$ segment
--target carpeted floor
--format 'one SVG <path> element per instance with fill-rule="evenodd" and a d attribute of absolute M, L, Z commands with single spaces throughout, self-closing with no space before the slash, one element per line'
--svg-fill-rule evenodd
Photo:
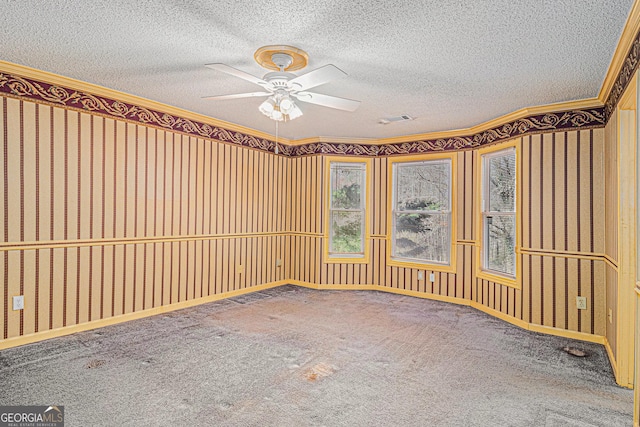
<path fill-rule="evenodd" d="M 472 308 L 379 292 L 363 291 L 317 291 L 291 286 L 282 287 L 0 352 L 0 405 L 65 405 L 66 426 L 521 426 L 626 426 L 632 424 L 633 391 L 616 386 L 604 347 L 530 332 L 493 318 Z M 561 351 L 567 344 L 585 350 L 589 357 L 579 358 Z"/>

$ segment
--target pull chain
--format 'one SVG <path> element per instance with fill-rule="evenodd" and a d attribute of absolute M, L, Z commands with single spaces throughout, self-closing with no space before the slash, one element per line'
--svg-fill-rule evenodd
<path fill-rule="evenodd" d="M 278 121 L 275 121 L 276 127 L 276 131 L 275 146 L 274 153 L 277 155 L 279 151 L 278 146 Z"/>

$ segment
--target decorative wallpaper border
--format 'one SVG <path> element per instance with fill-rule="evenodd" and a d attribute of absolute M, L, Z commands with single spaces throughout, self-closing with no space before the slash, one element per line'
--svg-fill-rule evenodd
<path fill-rule="evenodd" d="M 628 85 L 632 77 L 637 69 L 640 62 L 640 32 L 638 32 L 635 37 L 623 63 L 623 65 L 609 94 L 605 103 L 604 112 L 607 123 L 613 113 L 621 97 Z"/>
<path fill-rule="evenodd" d="M 300 156 L 316 154 L 362 155 L 369 156 L 388 156 L 464 150 L 479 147 L 529 134 L 573 130 L 580 130 L 604 127 L 605 122 L 602 108 L 596 108 L 538 115 L 516 120 L 476 134 L 442 139 L 422 140 L 400 143 L 394 143 L 381 145 L 376 144 L 313 143 L 291 147 L 291 156 Z"/>
<path fill-rule="evenodd" d="M 67 88 L 6 73 L 0 73 L 0 92 L 18 98 L 27 98 L 32 100 L 103 115 L 117 119 L 121 119 L 154 126 L 195 136 L 214 139 L 261 150 L 274 152 L 275 142 L 265 139 L 191 120 L 154 110 L 72 89 Z"/>
<path fill-rule="evenodd" d="M 321 154 L 328 154 L 358 156 L 390 156 L 462 150 L 476 148 L 527 134 L 599 128 L 606 124 L 604 107 L 589 109 L 577 110 L 529 116 L 474 134 L 443 139 L 421 140 L 399 143 L 377 144 L 344 143 L 324 142 L 295 145 L 278 144 L 279 153 L 285 156 L 292 157 Z M 112 99 L 7 73 L 0 73 L 0 92 L 12 97 L 22 98 L 120 119 L 158 127 L 199 137 L 207 138 L 269 152 L 275 152 L 275 142 L 270 140 L 192 120 Z M 632 51 L 636 67 L 638 49 L 634 47 Z M 624 76 L 621 71 L 618 81 Z M 633 60 L 628 58 L 626 64 Z"/>

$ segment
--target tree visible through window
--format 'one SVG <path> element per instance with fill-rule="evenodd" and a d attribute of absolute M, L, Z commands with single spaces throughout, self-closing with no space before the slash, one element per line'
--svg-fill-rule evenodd
<path fill-rule="evenodd" d="M 366 163 L 347 163 L 335 162 L 330 164 L 330 196 L 329 225 L 329 256 L 357 256 L 364 255 L 365 204 L 366 197 L 364 193 L 366 188 L 365 182 L 366 168 Z"/>
<path fill-rule="evenodd" d="M 482 192 L 483 198 L 482 202 L 483 240 L 483 269 L 515 277 L 516 257 L 515 253 L 516 213 L 516 162 L 514 149 L 509 149 L 487 154 L 483 158 L 483 188 Z"/>
<path fill-rule="evenodd" d="M 442 264 L 450 264 L 451 234 L 451 159 L 416 162 L 393 163 L 392 250 L 391 258 L 413 262 L 430 262 Z"/>

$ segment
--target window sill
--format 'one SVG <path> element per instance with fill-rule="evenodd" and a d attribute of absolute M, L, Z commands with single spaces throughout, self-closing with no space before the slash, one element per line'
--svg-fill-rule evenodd
<path fill-rule="evenodd" d="M 437 271 L 451 273 L 455 273 L 456 271 L 454 265 L 450 265 L 429 263 L 425 262 L 425 263 L 418 262 L 404 261 L 391 258 L 387 258 L 387 265 L 392 266 L 432 271 Z"/>
<path fill-rule="evenodd" d="M 369 262 L 367 255 L 361 255 L 363 256 L 353 257 L 326 256 L 324 262 L 324 263 L 331 264 L 337 263 L 346 264 L 364 264 Z"/>
<path fill-rule="evenodd" d="M 476 278 L 486 280 L 502 285 L 510 287 L 517 289 L 521 289 L 521 287 L 517 277 L 512 277 L 504 276 L 483 270 L 476 271 Z"/>

